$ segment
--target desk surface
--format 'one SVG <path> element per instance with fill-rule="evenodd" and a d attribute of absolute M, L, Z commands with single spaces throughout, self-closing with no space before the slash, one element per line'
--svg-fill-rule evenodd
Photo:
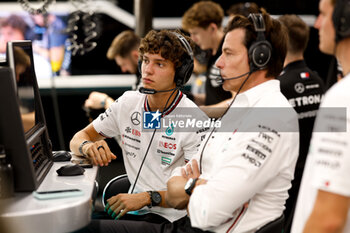
<path fill-rule="evenodd" d="M 46 191 L 64 189 L 72 189 L 76 188 L 80 189 L 84 192 L 83 196 L 56 199 L 46 200 L 38 200 L 30 193 L 25 192 L 21 193 L 16 193 L 14 197 L 0 200 L 0 232 L 5 233 L 10 233 L 14 232 L 19 233 L 54 233 L 71 232 L 81 228 L 89 223 L 91 218 L 92 204 L 91 198 L 95 184 L 94 182 L 99 168 L 95 167 L 86 169 L 84 175 L 76 176 L 67 176 L 63 177 L 56 174 L 56 169 L 70 162 L 55 162 L 43 182 L 39 187 L 37 191 Z"/>

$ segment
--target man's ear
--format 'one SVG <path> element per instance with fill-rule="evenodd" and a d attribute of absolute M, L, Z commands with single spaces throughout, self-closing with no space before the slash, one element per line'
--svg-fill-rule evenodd
<path fill-rule="evenodd" d="M 214 23 L 210 23 L 208 27 L 208 29 L 212 32 L 216 32 L 218 29 L 217 25 Z"/>
<path fill-rule="evenodd" d="M 132 50 L 131 52 L 131 56 L 134 61 L 137 62 L 139 59 L 139 54 L 138 50 Z"/>

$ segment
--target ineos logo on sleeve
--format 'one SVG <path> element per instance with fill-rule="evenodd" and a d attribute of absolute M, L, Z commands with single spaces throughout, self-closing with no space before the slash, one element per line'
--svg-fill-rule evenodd
<path fill-rule="evenodd" d="M 134 112 L 133 114 L 132 112 L 131 118 L 131 122 L 135 125 L 139 125 L 141 122 L 141 113 L 139 112 Z"/>

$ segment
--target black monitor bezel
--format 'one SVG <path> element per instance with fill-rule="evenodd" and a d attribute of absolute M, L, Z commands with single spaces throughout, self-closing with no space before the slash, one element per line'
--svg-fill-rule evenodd
<path fill-rule="evenodd" d="M 17 89 L 16 76 L 15 70 L 15 66 L 14 62 L 15 58 L 13 52 L 13 48 L 16 46 L 21 47 L 25 47 L 29 46 L 32 54 L 30 57 L 31 61 L 31 68 L 35 76 L 34 81 L 33 87 L 35 96 L 40 96 L 40 92 L 38 86 L 37 79 L 35 73 L 34 60 L 33 55 L 32 42 L 29 40 L 20 40 L 16 41 L 11 41 L 7 43 L 6 58 L 7 62 L 13 73 L 13 78 L 15 89 L 16 91 Z M 26 132 L 25 133 L 26 140 L 30 140 L 30 137 L 37 131 L 41 128 L 45 126 L 46 126 L 46 122 L 44 114 L 42 105 L 41 98 L 38 98 L 35 102 L 35 124 L 31 129 Z"/>
<path fill-rule="evenodd" d="M 12 166 L 14 171 L 15 191 L 33 191 L 37 189 L 43 180 L 53 164 L 52 157 L 52 148 L 48 133 L 44 112 L 42 105 L 37 81 L 35 73 L 31 41 L 13 41 L 7 43 L 7 50 L 6 63 L 9 67 L 0 67 L 0 82 L 1 88 L 0 109 L 2 113 L 0 117 L 0 144 L 4 144 L 7 159 Z M 19 106 L 15 73 L 14 68 L 13 46 L 30 46 L 31 52 L 30 56 L 32 61 L 33 85 L 35 100 L 35 114 L 36 121 L 35 126 L 28 131 L 24 132 Z M 45 160 L 39 168 L 35 170 L 32 157 L 32 146 L 39 141 L 41 149 L 41 151 L 45 156 Z"/>

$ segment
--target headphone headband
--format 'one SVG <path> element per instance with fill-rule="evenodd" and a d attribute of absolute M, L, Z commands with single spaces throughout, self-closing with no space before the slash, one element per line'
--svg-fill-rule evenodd
<path fill-rule="evenodd" d="M 264 34 L 266 30 L 266 28 L 263 16 L 261 13 L 251 13 L 248 17 L 251 21 L 253 25 L 255 32 L 257 32 L 257 37 L 255 42 L 253 42 L 248 51 L 249 55 L 250 67 L 251 70 L 255 70 L 262 69 L 266 67 L 271 58 L 272 52 L 272 47 L 270 43 L 265 39 L 265 35 Z"/>
<path fill-rule="evenodd" d="M 262 14 L 255 13 L 251 13 L 250 15 L 249 13 L 248 19 L 250 19 L 252 21 L 254 28 L 255 31 L 258 32 L 265 32 L 266 29 L 264 20 Z"/>
<path fill-rule="evenodd" d="M 177 37 L 180 41 L 186 50 L 188 55 L 190 56 L 193 61 L 193 54 L 194 54 L 190 45 L 186 39 L 180 34 L 176 32 L 172 32 L 173 34 L 177 36 Z"/>

